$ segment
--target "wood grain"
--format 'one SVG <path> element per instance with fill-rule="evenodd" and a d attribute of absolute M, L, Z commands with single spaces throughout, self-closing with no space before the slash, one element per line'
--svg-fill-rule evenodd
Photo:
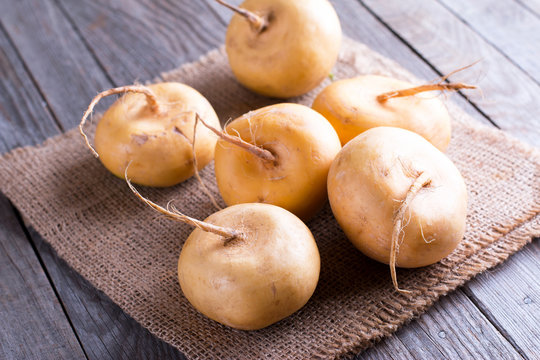
<path fill-rule="evenodd" d="M 469 92 L 465 95 L 503 130 L 533 145 L 540 146 L 540 108 L 537 100 L 540 89 L 539 85 L 518 67 L 508 61 L 506 57 L 440 4 L 434 1 L 413 0 L 405 2 L 397 0 L 390 0 L 383 2 L 372 0 L 364 0 L 363 3 L 429 62 L 442 73 L 447 74 L 461 67 L 482 60 L 475 68 L 451 76 L 449 80 L 477 84 L 483 92 Z"/>
<path fill-rule="evenodd" d="M 38 143 L 60 131 L 53 115 L 48 109 L 54 109 L 54 115 L 59 117 L 59 123 L 66 129 L 76 124 L 90 99 L 99 91 L 112 86 L 107 77 L 59 9 L 50 1 L 34 1 L 14 2 L 9 9 L 9 19 L 2 17 L 2 22 L 12 34 L 27 68 L 31 71 L 34 82 L 47 97 L 42 98 L 20 62 L 15 51 L 11 51 L 6 37 L 0 37 L 0 61 L 4 75 L 0 83 L 4 90 L 0 98 L 3 117 L 0 121 L 0 127 L 10 131 L 0 132 L 0 140 L 4 145 L 0 150 L 4 152 L 16 146 Z M 82 344 L 90 359 L 111 359 L 141 357 L 152 359 L 167 358 L 184 358 L 177 350 L 153 336 L 127 315 L 105 295 L 92 287 L 78 274 L 69 268 L 39 236 L 31 232 L 33 241 L 48 271 Z M 34 311 L 21 305 L 18 309 L 21 313 Z M 49 45 L 54 38 L 62 38 L 61 43 Z M 39 353 L 41 345 L 37 342 L 32 347 Z M 41 29 L 48 29 L 48 34 L 43 35 Z M 53 47 L 49 52 L 43 52 L 46 47 Z M 56 358 L 73 358 L 68 355 Z M 79 88 L 84 85 L 84 92 Z M 64 60 L 59 63 L 58 57 Z M 58 333 L 51 336 L 62 336 Z"/>
<path fill-rule="evenodd" d="M 3 328 L 0 332 L 0 359 L 84 359 L 85 355 L 77 339 L 31 246 L 14 214 L 11 206 L 5 197 L 0 195 L 0 211 L 3 215 L 0 219 L 0 271 L 1 275 L 0 290 L 0 322 Z"/>
<path fill-rule="evenodd" d="M 538 327 L 540 323 L 540 285 L 538 281 L 538 274 L 540 274 L 540 238 L 535 241 L 516 254 L 512 255 L 512 260 L 482 274 L 466 285 L 465 291 L 470 298 L 483 310 L 489 320 L 495 324 L 514 345 L 520 352 L 530 359 L 534 359 L 540 357 L 540 331 Z"/>
<path fill-rule="evenodd" d="M 72 357 L 77 358 L 86 358 L 64 312 L 44 271 L 10 204 L 4 196 L 0 195 L 0 272 L 0 324 L 4 324 L 0 335 L 0 359 L 18 359 L 31 358 L 52 359 Z M 2 28 L 0 35 L 0 94 L 0 154 L 16 146 L 33 144 L 36 137 L 43 138 L 55 134 L 58 130 L 44 102 Z"/>
<path fill-rule="evenodd" d="M 0 153 L 7 151 L 15 147 L 34 144 L 36 138 L 43 139 L 58 133 L 59 128 L 51 115 L 46 102 L 34 85 L 31 78 L 25 69 L 10 41 L 3 29 L 0 29 L 0 74 L 0 83 Z"/>
<path fill-rule="evenodd" d="M 409 358 L 420 359 L 494 359 L 498 358 L 507 359 L 521 359 L 520 355 L 512 346 L 495 328 L 484 315 L 478 312 L 471 301 L 460 289 L 450 295 L 442 298 L 426 313 L 397 332 L 393 337 L 386 339 L 380 344 L 360 355 L 356 359 L 387 359 L 392 358 L 405 359 Z"/>
<path fill-rule="evenodd" d="M 540 18 L 536 16 L 518 3 L 513 0 L 476 0 L 472 7 L 469 0 L 439 0 L 457 17 L 463 21 L 483 38 L 507 57 L 508 61 L 514 63 L 538 83 L 540 82 L 540 63 L 538 59 L 538 51 L 540 51 Z"/>
<path fill-rule="evenodd" d="M 174 1 L 133 0 L 128 2 L 120 0 L 105 1 L 105 0 L 78 2 L 60 0 L 59 2 L 108 73 L 116 84 L 129 84 L 135 81 L 149 81 L 163 72 L 177 67 L 183 63 L 195 60 L 206 52 L 222 43 L 224 36 L 224 26 L 204 1 Z"/>
<path fill-rule="evenodd" d="M 66 130 L 77 125 L 83 112 L 89 101 L 98 91 L 110 87 L 110 83 L 81 40 L 77 38 L 71 25 L 51 0 L 41 1 L 27 0 L 10 2 L 9 6 L 4 6 L 1 15 L 1 20 L 6 32 L 13 41 L 29 72 L 57 122 Z"/>

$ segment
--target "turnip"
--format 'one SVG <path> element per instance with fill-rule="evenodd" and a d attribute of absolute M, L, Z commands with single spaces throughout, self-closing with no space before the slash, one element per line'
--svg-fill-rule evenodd
<path fill-rule="evenodd" d="M 196 160 L 199 170 L 212 160 L 217 137 L 205 127 L 200 126 L 196 146 L 192 147 L 195 119 L 197 115 L 203 118 L 214 127 L 221 127 L 218 118 L 209 102 L 198 92 L 189 86 L 178 83 L 160 83 L 147 86 L 138 85 L 115 88 L 102 92 L 95 97 L 83 116 L 79 127 L 87 145 L 109 171 L 122 178 L 127 165 L 131 162 L 130 175 L 134 182 L 141 185 L 161 187 L 175 185 L 194 175 L 194 160 Z M 110 106 L 98 123 L 94 139 L 95 151 L 83 130 L 85 122 L 95 106 L 102 98 L 110 95 L 127 93 Z"/>
<path fill-rule="evenodd" d="M 456 248 L 464 235 L 467 204 L 467 193 L 463 179 L 451 160 L 421 136 L 408 130 L 390 127 L 378 127 L 366 131 L 346 144 L 336 158 L 330 169 L 328 179 L 328 190 L 331 207 L 338 222 L 351 242 L 366 255 L 376 260 L 390 265 L 394 287 L 399 290 L 394 267 L 416 268 L 432 264 L 442 259 Z"/>
<path fill-rule="evenodd" d="M 329 74 L 337 59 L 342 36 L 339 20 L 333 7 L 328 0 L 247 0 L 238 7 L 230 5 L 220 0 L 216 1 L 236 11 L 228 27 L 226 37 L 226 50 L 231 68 L 239 82 L 254 92 L 267 96 L 285 98 L 301 95 L 316 87 Z"/>
<path fill-rule="evenodd" d="M 196 227 L 184 244 L 178 262 L 178 276 L 181 288 L 186 298 L 197 310 L 211 319 L 234 328 L 246 330 L 253 330 L 266 327 L 290 315 L 305 305 L 314 292 L 318 281 L 320 269 L 320 258 L 317 246 L 310 231 L 304 223 L 293 214 L 276 206 L 265 204 L 242 204 L 228 207 L 213 214 L 204 221 L 200 221 L 187 216 L 174 209 L 166 209 L 141 196 L 128 180 L 126 170 L 126 180 L 132 191 L 143 201 L 156 210 L 175 220 L 190 224 Z"/>
<path fill-rule="evenodd" d="M 269 106 L 247 113 L 228 124 L 224 132 L 215 131 L 220 138 L 216 146 L 215 155 L 215 172 L 219 190 L 227 205 L 243 203 L 268 203 L 285 208 L 304 220 L 311 218 L 324 204 L 327 198 L 326 181 L 329 168 L 334 158 L 341 148 L 339 139 L 335 131 L 325 118 L 308 107 L 298 104 L 284 103 Z"/>
<path fill-rule="evenodd" d="M 427 92 L 435 90 L 448 90 L 471 89 L 477 87 L 460 83 L 440 83 L 417 86 L 407 82 L 388 77 L 372 75 L 366 75 L 358 77 L 336 81 L 325 88 L 316 98 L 313 103 L 312 108 L 327 118 L 336 130 L 343 145 L 359 134 L 371 128 L 379 126 L 391 126 L 403 128 L 418 133 L 429 141 L 441 151 L 445 151 L 450 141 L 451 133 L 450 116 L 443 102 L 432 94 Z"/>

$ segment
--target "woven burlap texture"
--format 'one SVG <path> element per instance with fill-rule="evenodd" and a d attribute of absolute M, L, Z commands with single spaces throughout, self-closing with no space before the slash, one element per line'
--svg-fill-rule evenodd
<path fill-rule="evenodd" d="M 424 268 L 398 271 L 400 286 L 413 292 L 405 295 L 393 291 L 388 267 L 366 258 L 348 242 L 334 219 L 328 206 L 308 224 L 317 240 L 321 256 L 321 276 L 316 292 L 306 306 L 291 316 L 265 329 L 249 332 L 230 329 L 206 318 L 195 310 L 183 296 L 177 280 L 177 259 L 183 243 L 192 230 L 189 226 L 166 219 L 139 202 L 128 189 L 124 181 L 111 175 L 84 145 L 79 133 L 74 130 L 49 140 L 41 146 L 17 149 L 0 159 L 0 187 L 30 223 L 70 265 L 151 332 L 174 346 L 191 358 L 205 359 L 238 358 L 332 358 L 360 351 L 422 312 L 441 296 L 456 288 L 475 275 L 499 263 L 540 234 L 540 156 L 538 151 L 513 139 L 499 131 L 479 125 L 455 105 L 448 103 L 449 110 L 454 120 L 452 143 L 447 153 L 462 173 L 468 187 L 469 203 L 466 235 L 458 249 L 437 264 Z M 208 98 L 223 122 L 253 109 L 276 102 L 253 94 L 238 85 L 231 73 L 223 48 L 211 52 L 198 61 L 162 75 L 164 81 L 178 81 L 191 85 Z M 334 72 L 335 78 L 340 79 L 362 74 L 381 74 L 421 83 L 400 66 L 360 44 L 346 40 Z M 191 179 L 169 189 L 141 188 L 142 194 L 163 205 L 170 200 L 186 214 L 202 219 L 215 211 L 195 180 Z M 202 171 L 202 179 L 219 199 L 211 164 Z M 293 101 L 310 105 L 314 97 L 330 80 L 326 80 L 318 89 Z"/>

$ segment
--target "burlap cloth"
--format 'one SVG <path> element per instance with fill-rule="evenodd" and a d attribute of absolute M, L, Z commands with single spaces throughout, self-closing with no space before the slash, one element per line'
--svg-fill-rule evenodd
<path fill-rule="evenodd" d="M 320 280 L 315 294 L 305 307 L 286 319 L 265 329 L 252 332 L 233 330 L 208 319 L 196 311 L 183 296 L 177 280 L 177 260 L 182 244 L 192 230 L 189 226 L 168 220 L 140 203 L 130 192 L 123 180 L 114 177 L 92 156 L 75 129 L 49 140 L 40 146 L 17 149 L 0 159 L 0 187 L 33 226 L 69 264 L 155 335 L 170 343 L 191 358 L 330 358 L 361 351 L 377 340 L 392 333 L 402 324 L 424 311 L 441 296 L 461 285 L 475 275 L 501 262 L 540 234 L 540 156 L 538 151 L 494 129 L 481 126 L 450 102 L 448 106 L 454 120 L 452 141 L 448 153 L 466 179 L 469 195 L 469 206 L 466 235 L 458 249 L 441 262 L 425 268 L 398 271 L 400 286 L 413 291 L 411 295 L 402 295 L 393 290 L 387 266 L 368 259 L 351 246 L 333 218 L 328 205 L 309 225 L 319 245 L 322 264 Z M 198 61 L 162 75 L 163 80 L 185 82 L 202 92 L 214 106 L 222 121 L 276 101 L 254 95 L 237 84 L 230 72 L 224 50 L 213 50 Z M 398 65 L 362 45 L 346 40 L 334 74 L 337 79 L 368 73 L 382 74 L 413 81 L 419 81 Z M 170 189 L 141 188 L 142 193 L 161 204 L 173 198 L 177 207 L 189 215 L 203 219 L 214 211 L 207 197 L 201 192 L 197 182 L 193 179 Z M 212 164 L 202 172 L 202 178 L 217 195 Z M 309 105 L 328 79 L 321 87 L 294 101 Z"/>

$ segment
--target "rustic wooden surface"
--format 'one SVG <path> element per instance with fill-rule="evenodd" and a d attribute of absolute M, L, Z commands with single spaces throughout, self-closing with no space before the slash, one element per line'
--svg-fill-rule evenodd
<path fill-rule="evenodd" d="M 159 73 L 193 60 L 223 42 L 225 29 L 231 13 L 211 0 L 192 1 L 186 0 L 0 0 L 0 153 L 18 146 L 39 143 L 48 137 L 74 127 L 92 96 L 106 88 L 154 78 Z M 477 120 L 500 128 L 530 144 L 540 146 L 540 62 L 540 2 L 536 0 L 482 0 L 471 2 L 460 0 L 420 1 L 334 0 L 334 5 L 340 17 L 345 34 L 392 58 L 419 77 L 429 80 L 477 60 L 482 61 L 469 71 L 455 75 L 452 79 L 478 83 L 483 93 L 456 94 L 451 98 Z M 183 355 L 145 330 L 68 266 L 38 234 L 27 228 L 17 211 L 0 194 L 0 324 L 0 359 L 183 359 Z M 358 355 L 357 359 L 460 358 L 540 359 L 540 245 L 536 240 L 503 264 L 475 278 L 462 288 L 443 298 L 427 312 L 372 348 Z"/>

